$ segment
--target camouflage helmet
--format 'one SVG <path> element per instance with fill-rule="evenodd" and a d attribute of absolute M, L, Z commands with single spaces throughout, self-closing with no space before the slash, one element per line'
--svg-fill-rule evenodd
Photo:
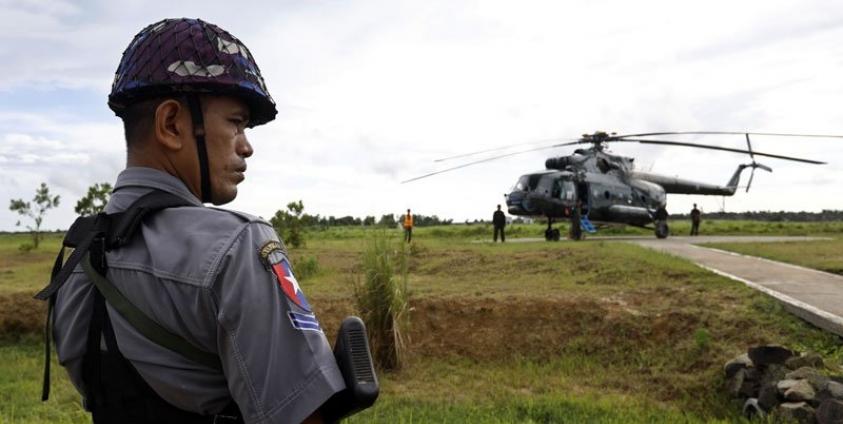
<path fill-rule="evenodd" d="M 124 52 L 116 72 L 108 102 L 110 108 L 119 116 L 132 104 L 147 99 L 163 96 L 179 96 L 187 94 L 204 94 L 231 95 L 241 98 L 249 105 L 251 114 L 249 126 L 257 126 L 273 120 L 277 113 L 275 103 L 268 92 L 258 67 L 249 51 L 241 41 L 216 25 L 197 19 L 180 18 L 163 20 L 148 26 L 137 34 Z"/>

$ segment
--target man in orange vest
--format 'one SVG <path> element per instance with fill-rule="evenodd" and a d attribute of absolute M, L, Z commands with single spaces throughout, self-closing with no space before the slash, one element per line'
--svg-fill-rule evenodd
<path fill-rule="evenodd" d="M 403 227 L 405 231 L 405 241 L 409 243 L 412 239 L 413 217 L 409 208 L 403 218 Z"/>

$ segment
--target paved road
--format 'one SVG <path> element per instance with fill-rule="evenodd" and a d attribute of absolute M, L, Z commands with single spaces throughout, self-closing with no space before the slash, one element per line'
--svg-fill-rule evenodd
<path fill-rule="evenodd" d="M 699 246 L 700 243 L 728 242 L 773 242 L 822 239 L 807 237 L 769 237 L 702 236 L 698 237 L 672 237 L 666 240 L 648 239 L 629 240 L 639 245 L 659 251 L 688 259 L 711 271 L 742 282 L 782 301 L 789 311 L 819 327 L 843 337 L 843 276 L 770 260 Z"/>

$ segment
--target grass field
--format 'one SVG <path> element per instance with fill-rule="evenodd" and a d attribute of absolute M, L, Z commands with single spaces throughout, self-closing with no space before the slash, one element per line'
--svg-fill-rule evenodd
<path fill-rule="evenodd" d="M 765 243 L 726 243 L 708 244 L 707 246 L 749 255 L 757 256 L 798 265 L 837 274 L 843 275 L 843 238 L 835 238 L 830 240 L 823 240 L 799 242 Z"/>
<path fill-rule="evenodd" d="M 382 395 L 375 407 L 353 418 L 352 422 L 526 422 L 604 422 L 609 423 L 740 422 L 739 407 L 722 394 L 722 363 L 751 345 L 771 342 L 822 353 L 833 366 L 839 366 L 843 355 L 841 340 L 790 316 L 778 303 L 744 286 L 701 269 L 688 262 L 623 243 L 605 241 L 495 244 L 475 242 L 491 236 L 491 229 L 481 224 L 416 229 L 411 250 L 409 282 L 412 295 L 407 363 L 401 370 L 381 375 Z M 0 238 L 0 422 L 88 422 L 62 369 L 54 367 L 53 399 L 44 405 L 39 401 L 42 355 L 40 337 L 44 308 L 30 296 L 45 283 L 60 239 L 52 235 L 38 251 L 23 253 L 16 248 L 26 236 L 9 235 Z M 349 275 L 357 269 L 366 238 L 378 230 L 339 228 L 309 233 L 307 246 L 290 252 L 293 262 L 314 258 L 319 271 L 301 282 L 331 340 L 341 318 L 353 312 Z M 747 234 L 836 235 L 843 233 L 843 223 L 746 223 Z M 733 222 L 704 222 L 703 233 L 740 234 Z M 509 237 L 541 237 L 542 224 L 511 227 Z M 613 229 L 613 233 L 651 234 L 637 229 Z M 679 221 L 672 225 L 676 233 L 689 227 Z M 400 232 L 388 230 L 397 241 Z M 828 248 L 840 245 L 836 239 Z"/>

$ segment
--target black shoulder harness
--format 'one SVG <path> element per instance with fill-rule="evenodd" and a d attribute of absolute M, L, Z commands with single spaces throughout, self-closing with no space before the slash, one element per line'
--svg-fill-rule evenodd
<path fill-rule="evenodd" d="M 50 283 L 35 296 L 36 299 L 48 301 L 47 319 L 45 326 L 45 358 L 42 400 L 48 400 L 50 388 L 51 332 L 55 318 L 53 314 L 57 293 L 77 266 L 81 264 L 89 278 L 108 303 L 133 325 L 137 330 L 156 343 L 181 354 L 189 359 L 204 365 L 220 369 L 219 359 L 215 355 L 200 350 L 179 336 L 171 333 L 156 323 L 128 301 L 104 276 L 107 266 L 105 259 L 105 252 L 128 244 L 145 218 L 165 208 L 193 205 L 177 196 L 157 189 L 137 199 L 125 212 L 110 214 L 100 213 L 93 216 L 80 217 L 76 220 L 66 234 L 61 248 L 54 263 Z M 64 251 L 66 247 L 75 249 L 64 263 Z"/>

